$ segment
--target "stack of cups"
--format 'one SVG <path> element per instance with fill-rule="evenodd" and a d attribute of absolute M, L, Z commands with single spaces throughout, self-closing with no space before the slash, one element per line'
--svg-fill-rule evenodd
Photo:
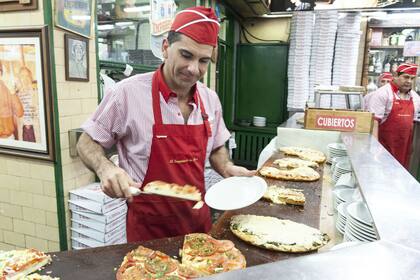
<path fill-rule="evenodd" d="M 259 127 L 265 127 L 266 125 L 266 119 L 265 117 L 255 116 L 253 118 L 253 125 Z"/>

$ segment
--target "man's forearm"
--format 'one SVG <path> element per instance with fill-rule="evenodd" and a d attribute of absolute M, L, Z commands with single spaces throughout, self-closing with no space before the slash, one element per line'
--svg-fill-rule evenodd
<path fill-rule="evenodd" d="M 222 146 L 212 151 L 209 158 L 210 163 L 214 170 L 224 177 L 228 177 L 231 175 L 227 173 L 227 168 L 228 166 L 232 166 L 233 164 L 230 159 L 228 151 L 224 146 Z"/>
<path fill-rule="evenodd" d="M 77 146 L 78 155 L 86 166 L 92 171 L 96 173 L 100 177 L 101 170 L 108 165 L 112 165 L 112 163 L 106 158 L 105 153 L 103 148 L 98 144 L 86 133 L 82 133 L 78 141 Z"/>

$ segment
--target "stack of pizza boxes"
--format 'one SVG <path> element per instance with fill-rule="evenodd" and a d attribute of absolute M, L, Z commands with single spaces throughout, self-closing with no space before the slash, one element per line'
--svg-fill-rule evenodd
<path fill-rule="evenodd" d="M 71 229 L 72 249 L 78 249 L 105 246 L 109 245 L 126 243 L 126 221 L 127 207 L 125 199 L 117 199 L 111 198 L 102 192 L 101 188 L 99 183 L 94 183 L 89 185 L 70 191 L 69 207 L 72 212 L 72 225 Z"/>

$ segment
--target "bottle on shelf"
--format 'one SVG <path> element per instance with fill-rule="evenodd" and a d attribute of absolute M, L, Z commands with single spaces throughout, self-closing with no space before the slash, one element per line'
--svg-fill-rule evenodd
<path fill-rule="evenodd" d="M 372 73 L 373 71 L 374 73 L 375 65 L 375 60 L 373 55 L 369 55 L 369 59 L 368 72 Z"/>
<path fill-rule="evenodd" d="M 379 54 L 376 60 L 374 73 L 375 72 L 376 73 L 380 73 L 378 74 L 382 73 L 383 66 L 382 64 L 381 57 L 380 59 Z"/>
<path fill-rule="evenodd" d="M 386 56 L 383 63 L 383 71 L 386 72 L 390 72 L 390 66 L 391 68 L 390 60 L 390 58 L 391 60 L 390 55 L 386 55 Z"/>

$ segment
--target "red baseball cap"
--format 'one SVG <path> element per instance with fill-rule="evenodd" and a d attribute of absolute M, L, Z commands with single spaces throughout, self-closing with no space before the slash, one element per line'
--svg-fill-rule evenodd
<path fill-rule="evenodd" d="M 417 75 L 418 64 L 406 63 L 402 63 L 404 64 L 399 65 L 396 72 L 398 73 L 402 72 L 411 75 Z"/>
<path fill-rule="evenodd" d="M 189 37 L 197 42 L 197 43 L 210 45 L 216 47 L 217 43 L 219 28 L 220 24 L 219 24 L 217 16 L 212 8 L 207 8 L 200 6 L 194 7 L 185 9 L 177 13 L 171 27 L 171 31 L 179 32 Z"/>

